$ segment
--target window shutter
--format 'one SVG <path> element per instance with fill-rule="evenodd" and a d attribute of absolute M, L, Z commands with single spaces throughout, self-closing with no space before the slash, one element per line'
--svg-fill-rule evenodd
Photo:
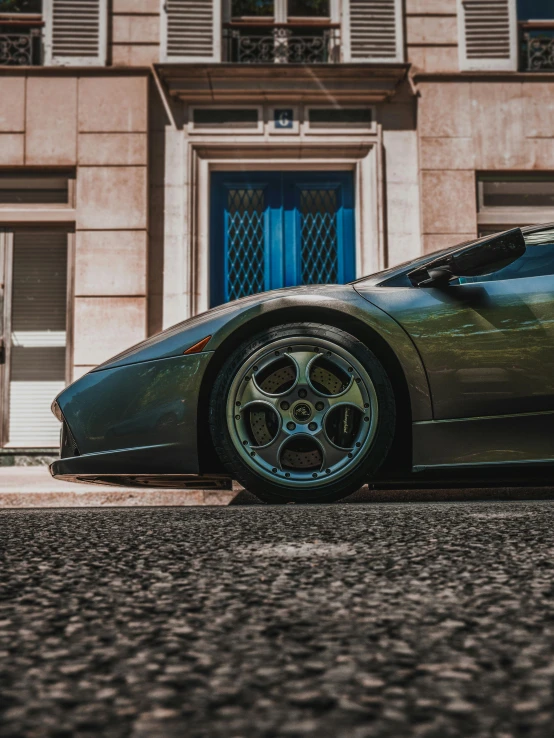
<path fill-rule="evenodd" d="M 402 10 L 402 0 L 349 0 L 345 4 L 345 16 L 343 24 L 344 34 L 344 60 L 352 62 L 400 62 L 404 61 Z"/>
<path fill-rule="evenodd" d="M 221 60 L 221 0 L 162 0 L 161 46 L 162 50 L 162 61 L 171 62 L 216 62 Z"/>
<path fill-rule="evenodd" d="M 517 70 L 517 26 L 515 0 L 458 0 L 459 57 L 461 70 L 504 70 L 513 71 Z"/>
<path fill-rule="evenodd" d="M 29 231 L 15 233 L 13 240 L 13 253 L 9 403 L 9 444 L 21 447 L 49 447 L 58 445 L 60 427 L 50 410 L 51 400 L 65 387 L 68 252 L 67 245 L 67 234 L 58 232 Z"/>
<path fill-rule="evenodd" d="M 45 63 L 55 65 L 104 66 L 106 62 L 107 38 L 107 0 L 44 0 L 44 13 L 46 26 L 45 37 Z"/>

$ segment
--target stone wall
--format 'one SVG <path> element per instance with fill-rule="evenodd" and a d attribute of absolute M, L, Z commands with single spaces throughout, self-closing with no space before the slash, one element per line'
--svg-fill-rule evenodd
<path fill-rule="evenodd" d="M 111 62 L 114 66 L 146 66 L 160 61 L 160 0 L 113 0 L 111 18 L 111 36 L 110 40 Z"/>
<path fill-rule="evenodd" d="M 510 78 L 484 79 L 476 74 L 473 79 L 418 79 L 419 94 L 418 123 L 423 245 L 427 253 L 475 236 L 477 231 L 476 171 L 548 171 L 554 169 L 554 81 L 544 82 L 526 75 L 521 81 Z"/>
<path fill-rule="evenodd" d="M 406 60 L 411 63 L 413 72 L 454 72 L 459 70 L 457 11 L 456 0 L 406 0 Z"/>
<path fill-rule="evenodd" d="M 73 366 L 75 378 L 146 335 L 147 289 L 147 191 L 148 79 L 145 74 L 116 75 L 99 71 L 80 76 L 69 71 L 55 73 L 38 71 L 0 76 L 0 166 L 20 166 L 46 168 L 63 166 L 76 168 L 75 210 L 45 212 L 31 206 L 25 212 L 25 225 L 59 221 L 75 227 Z M 0 225 L 13 223 L 14 214 L 6 205 L 0 208 Z"/>

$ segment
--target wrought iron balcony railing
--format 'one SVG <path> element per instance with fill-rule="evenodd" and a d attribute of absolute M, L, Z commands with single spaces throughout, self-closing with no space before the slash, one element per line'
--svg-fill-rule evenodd
<path fill-rule="evenodd" d="M 40 65 L 42 61 L 42 19 L 20 19 L 14 20 L 12 16 L 7 18 L 0 15 L 0 66 L 21 66 Z"/>
<path fill-rule="evenodd" d="M 281 63 L 304 64 L 334 63 L 340 61 L 339 27 L 291 28 L 281 25 L 272 27 L 246 28 L 227 27 L 225 35 L 228 61 L 246 64 L 262 64 Z"/>
<path fill-rule="evenodd" d="M 521 71 L 554 71 L 554 21 L 531 21 L 520 24 L 520 67 Z"/>

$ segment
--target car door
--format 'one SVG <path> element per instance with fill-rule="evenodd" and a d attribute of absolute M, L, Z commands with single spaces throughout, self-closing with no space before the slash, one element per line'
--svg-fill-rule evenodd
<path fill-rule="evenodd" d="M 479 277 L 461 278 L 443 287 L 403 287 L 385 286 L 365 291 L 366 298 L 383 309 L 399 322 L 411 337 L 421 355 L 427 371 L 433 403 L 434 420 L 549 412 L 554 410 L 554 229 L 535 231 L 525 235 L 527 250 L 516 262 L 493 274 Z M 357 289 L 364 295 L 363 283 Z"/>

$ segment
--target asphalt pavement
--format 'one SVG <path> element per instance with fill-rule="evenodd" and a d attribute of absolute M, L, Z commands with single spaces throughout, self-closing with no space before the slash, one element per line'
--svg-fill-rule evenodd
<path fill-rule="evenodd" d="M 297 736 L 365 738 L 371 736 L 534 738 L 554 735 L 554 503 L 550 501 L 347 504 L 328 506 L 251 506 L 130 509 L 12 510 L 0 511 L 0 738 L 76 738 L 92 736 L 143 738 Z"/>

